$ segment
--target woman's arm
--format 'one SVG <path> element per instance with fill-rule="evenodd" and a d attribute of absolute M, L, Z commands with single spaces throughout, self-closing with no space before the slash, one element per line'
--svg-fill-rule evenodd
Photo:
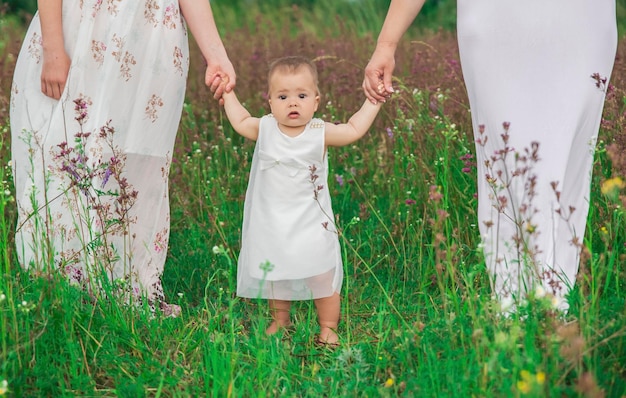
<path fill-rule="evenodd" d="M 349 119 L 347 123 L 341 124 L 326 123 L 325 134 L 325 146 L 344 146 L 354 142 L 363 137 L 370 128 L 376 117 L 381 107 L 381 102 L 375 104 L 369 101 L 365 101 L 361 108 Z"/>
<path fill-rule="evenodd" d="M 363 83 L 363 87 L 366 97 L 373 102 L 384 102 L 388 95 L 393 92 L 392 81 L 392 76 L 395 66 L 395 53 L 398 43 L 421 9 L 426 0 L 392 0 L 389 7 L 388 12 L 380 32 L 375 50 L 365 70 L 365 75 Z"/>
<path fill-rule="evenodd" d="M 214 98 L 220 99 L 224 91 L 230 92 L 236 85 L 236 74 L 227 54 L 216 26 L 210 4 L 208 0 L 179 0 L 181 11 L 185 20 L 207 63 L 207 67 L 205 75 L 205 83 L 211 90 L 214 94 Z M 230 80 L 225 86 L 220 83 L 225 76 L 229 76 Z"/>
<path fill-rule="evenodd" d="M 38 0 L 38 9 L 42 33 L 43 51 L 43 61 L 41 77 L 41 90 L 43 94 L 55 99 L 59 99 L 64 89 L 69 71 L 71 61 L 65 50 L 64 43 L 62 12 L 62 0 Z"/>

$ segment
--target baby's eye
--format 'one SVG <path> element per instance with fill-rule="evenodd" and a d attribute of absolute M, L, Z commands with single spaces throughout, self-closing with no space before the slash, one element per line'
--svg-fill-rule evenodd
<path fill-rule="evenodd" d="M 302 99 L 306 98 L 307 96 L 306 94 L 302 93 L 300 95 L 299 93 L 299 98 Z"/>
<path fill-rule="evenodd" d="M 278 99 L 283 100 L 287 99 L 287 96 L 285 95 L 278 95 Z"/>

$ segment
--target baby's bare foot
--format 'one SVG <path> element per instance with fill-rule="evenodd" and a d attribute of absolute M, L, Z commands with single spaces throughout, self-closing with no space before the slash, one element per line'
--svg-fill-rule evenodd
<path fill-rule="evenodd" d="M 277 321 L 273 321 L 270 325 L 265 331 L 266 335 L 272 335 L 276 333 L 282 329 L 288 328 L 291 324 L 289 323 L 280 323 Z"/>
<path fill-rule="evenodd" d="M 333 347 L 337 347 L 339 344 L 339 338 L 336 332 L 332 329 L 328 327 L 321 327 L 320 333 L 316 341 L 318 344 Z"/>

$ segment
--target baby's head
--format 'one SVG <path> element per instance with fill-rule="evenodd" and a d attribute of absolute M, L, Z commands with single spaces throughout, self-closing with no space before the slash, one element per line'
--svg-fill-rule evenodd
<path fill-rule="evenodd" d="M 269 89 L 268 94 L 268 101 L 273 114 L 283 132 L 295 134 L 301 132 L 313 117 L 318 108 L 320 100 L 317 71 L 314 64 L 305 58 L 296 56 L 291 56 L 278 59 L 271 64 L 268 76 Z"/>
<path fill-rule="evenodd" d="M 283 77 L 287 75 L 300 74 L 306 75 L 306 79 L 310 78 L 310 83 L 315 89 L 317 95 L 319 95 L 318 80 L 318 73 L 315 64 L 307 58 L 299 56 L 287 56 L 274 60 L 270 65 L 267 81 L 268 81 L 268 93 L 271 97 L 274 79 L 274 83 L 278 82 Z"/>

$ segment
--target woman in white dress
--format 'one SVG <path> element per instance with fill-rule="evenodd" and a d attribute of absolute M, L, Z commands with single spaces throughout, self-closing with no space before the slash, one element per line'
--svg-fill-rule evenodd
<path fill-rule="evenodd" d="M 564 298 L 576 281 L 588 210 L 593 155 L 603 107 L 605 92 L 612 69 L 617 45 L 615 0 L 458 0 L 457 33 L 462 68 L 468 94 L 476 143 L 478 178 L 478 217 L 486 262 L 496 296 L 502 301 L 517 300 L 533 289 L 540 287 L 558 299 L 560 308 L 566 310 L 568 305 Z M 392 0 L 376 49 L 365 71 L 364 89 L 370 101 L 381 101 L 392 92 L 391 77 L 394 67 L 394 54 L 398 41 L 421 9 L 424 0 Z M 384 90 L 377 88 L 382 81 Z"/>
<path fill-rule="evenodd" d="M 231 75 L 228 90 L 235 86 L 234 72 L 216 28 L 208 1 L 178 0 L 103 1 L 99 0 L 42 0 L 31 23 L 16 64 L 11 100 L 12 158 L 18 210 L 18 221 L 15 240 L 18 259 L 23 266 L 41 272 L 60 271 L 76 282 L 92 288 L 109 282 L 126 294 L 148 299 L 151 305 L 162 308 L 165 314 L 174 314 L 180 309 L 165 303 L 160 279 L 167 254 L 169 231 L 168 175 L 185 93 L 189 57 L 186 24 L 190 27 L 207 63 L 205 80 L 219 99 L 222 89 L 220 76 Z"/>

